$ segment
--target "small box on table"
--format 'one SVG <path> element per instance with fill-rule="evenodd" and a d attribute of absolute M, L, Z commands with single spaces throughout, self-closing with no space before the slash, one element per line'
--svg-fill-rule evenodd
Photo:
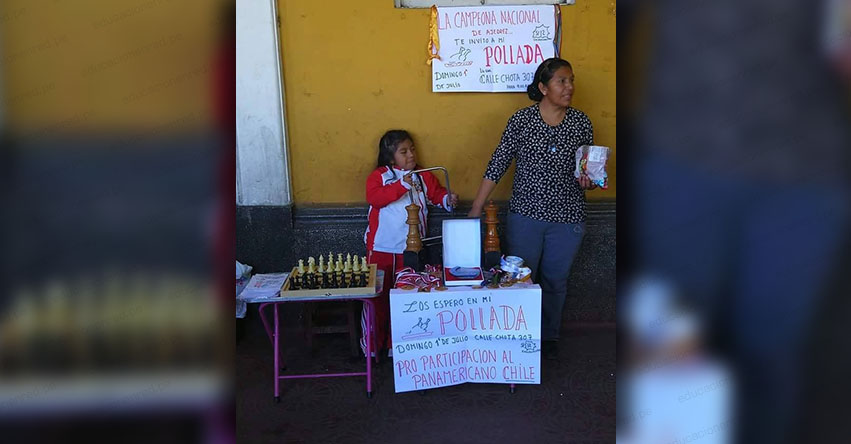
<path fill-rule="evenodd" d="M 455 286 L 480 285 L 484 278 L 481 267 L 481 251 L 482 247 L 481 236 L 481 222 L 479 218 L 468 218 L 464 219 L 452 219 L 444 220 L 442 228 L 444 286 Z"/>

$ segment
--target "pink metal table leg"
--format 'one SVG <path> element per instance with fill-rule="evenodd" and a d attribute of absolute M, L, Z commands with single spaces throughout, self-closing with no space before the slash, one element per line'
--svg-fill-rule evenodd
<path fill-rule="evenodd" d="M 363 299 L 367 316 L 366 317 L 366 334 L 367 354 L 366 361 L 367 367 L 366 372 L 343 373 L 327 374 L 308 374 L 290 375 L 284 376 L 280 375 L 281 368 L 280 343 L 280 322 L 278 310 L 278 303 L 265 303 L 260 305 L 259 309 L 261 318 L 273 344 L 274 376 L 274 395 L 275 402 L 280 402 L 280 379 L 318 378 L 325 377 L 362 376 L 367 376 L 367 397 L 371 398 L 373 393 L 372 388 L 372 363 L 370 356 L 375 346 L 374 341 L 373 329 L 375 321 L 375 309 L 373 303 L 370 299 Z M 262 310 L 268 305 L 273 305 L 273 319 L 274 327 L 270 328 Z"/>
<path fill-rule="evenodd" d="M 274 316 L 274 337 L 273 344 L 274 352 L 273 350 L 274 362 L 274 396 L 275 402 L 280 402 L 279 385 L 279 325 L 278 304 L 273 304 Z"/>

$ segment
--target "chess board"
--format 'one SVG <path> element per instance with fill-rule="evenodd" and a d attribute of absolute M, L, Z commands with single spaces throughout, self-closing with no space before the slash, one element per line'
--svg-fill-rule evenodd
<path fill-rule="evenodd" d="M 290 290 L 292 277 L 297 273 L 297 267 L 293 267 L 292 271 L 282 287 L 280 293 L 280 297 L 284 298 L 289 297 L 309 297 L 339 295 L 363 295 L 376 293 L 376 282 L 377 268 L 375 264 L 369 264 L 369 275 L 367 279 L 367 285 L 364 287 L 342 288 L 299 289 L 297 290 Z"/>

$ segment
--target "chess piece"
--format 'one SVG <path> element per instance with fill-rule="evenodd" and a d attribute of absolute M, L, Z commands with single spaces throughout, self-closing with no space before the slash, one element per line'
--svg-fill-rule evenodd
<path fill-rule="evenodd" d="M 347 260 L 344 265 L 343 271 L 344 275 L 344 280 L 341 286 L 343 288 L 351 287 L 352 279 L 351 257 L 352 256 L 348 255 Z"/>
<path fill-rule="evenodd" d="M 323 273 L 321 268 L 317 267 L 314 272 L 313 275 L 313 289 L 317 289 L 322 288 L 322 277 Z"/>
<path fill-rule="evenodd" d="M 353 258 L 352 276 L 352 280 L 350 283 L 350 287 L 359 287 L 361 279 L 361 270 L 360 263 L 356 254 Z"/>
<path fill-rule="evenodd" d="M 291 277 L 291 281 L 290 290 L 298 290 L 303 288 L 302 282 L 303 276 L 305 272 L 304 266 L 303 259 L 299 259 L 298 263 L 298 267 L 293 271 L 293 275 Z"/>
<path fill-rule="evenodd" d="M 334 288 L 333 275 L 334 277 L 333 262 L 333 257 L 329 255 L 329 261 L 327 267 L 324 271 L 322 276 L 322 280 L 323 288 Z"/>
<path fill-rule="evenodd" d="M 319 259 L 319 263 L 317 273 L 317 277 L 316 279 L 318 288 L 324 288 L 324 282 L 323 280 L 325 272 L 325 268 L 323 255 L 320 255 Z"/>
<path fill-rule="evenodd" d="M 497 227 L 498 223 L 497 213 L 498 208 L 491 200 L 484 208 L 486 216 L 485 218 L 486 232 L 484 246 L 484 268 L 488 269 L 499 266 L 501 254 L 500 249 L 500 244 Z"/>
<path fill-rule="evenodd" d="M 334 273 L 334 288 L 343 288 L 343 281 L 344 277 L 343 272 L 342 260 L 337 260 Z M 341 259 L 342 255 L 340 253 L 338 259 Z"/>
<path fill-rule="evenodd" d="M 419 213 L 420 207 L 413 203 L 405 207 L 408 213 L 407 223 L 409 227 L 406 242 L 406 248 L 403 255 L 404 266 L 413 268 L 416 271 L 421 271 L 419 257 L 419 253 L 422 249 L 422 244 L 419 227 Z"/>
<path fill-rule="evenodd" d="M 315 276 L 316 271 L 315 266 L 315 260 L 311 255 L 308 259 L 308 267 L 307 272 L 303 280 L 303 283 L 306 289 L 315 289 L 317 284 Z"/>
<path fill-rule="evenodd" d="M 485 239 L 484 252 L 500 252 L 500 243 L 497 231 L 498 220 L 496 215 L 498 208 L 491 200 L 484 208 L 486 216 L 485 221 L 487 229 Z"/>

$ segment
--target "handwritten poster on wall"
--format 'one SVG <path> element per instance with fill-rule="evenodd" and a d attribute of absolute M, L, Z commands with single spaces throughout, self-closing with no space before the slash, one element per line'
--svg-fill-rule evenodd
<path fill-rule="evenodd" d="M 555 56 L 560 42 L 560 8 L 555 5 L 449 7 L 437 8 L 436 22 L 439 40 L 439 59 L 432 59 L 433 83 L 433 92 L 524 92 L 533 79 L 536 68 L 543 60 Z"/>
<path fill-rule="evenodd" d="M 458 287 L 445 291 L 418 292 L 414 290 L 391 290 L 390 301 L 394 380 L 396 393 L 455 385 L 468 382 L 489 383 L 540 384 L 540 353 L 541 291 L 538 285 L 516 286 L 496 289 L 464 287 Z"/>

